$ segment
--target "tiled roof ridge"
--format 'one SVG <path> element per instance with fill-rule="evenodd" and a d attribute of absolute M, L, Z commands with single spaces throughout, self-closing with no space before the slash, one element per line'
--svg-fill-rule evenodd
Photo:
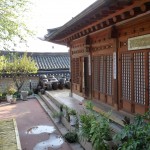
<path fill-rule="evenodd" d="M 27 53 L 27 55 L 31 57 L 36 63 L 37 64 L 38 70 L 53 70 L 68 69 L 70 68 L 70 57 L 68 52 L 58 53 L 43 53 L 39 52 L 41 53 Z M 15 51 L 2 51 L 4 52 L 0 51 L 3 52 L 0 54 L 5 55 L 6 55 L 10 53 L 14 53 L 17 51 L 13 52 Z M 25 53 L 23 52 L 18 52 L 19 54 L 17 55 L 21 56 Z"/>
<path fill-rule="evenodd" d="M 4 54 L 13 53 L 23 54 L 26 53 L 29 55 L 36 56 L 40 56 L 38 55 L 44 56 L 45 54 L 45 56 L 49 55 L 54 56 L 52 55 L 56 56 L 58 56 L 62 55 L 60 56 L 67 55 L 68 57 L 69 53 L 70 52 L 29 52 L 15 51 L 0 51 L 0 53 Z"/>

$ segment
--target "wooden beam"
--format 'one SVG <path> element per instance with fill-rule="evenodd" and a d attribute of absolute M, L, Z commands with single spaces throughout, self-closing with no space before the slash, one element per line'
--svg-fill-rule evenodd
<path fill-rule="evenodd" d="M 105 27 L 104 26 L 104 23 L 103 22 L 100 24 L 101 28 Z"/>
<path fill-rule="evenodd" d="M 142 4 L 140 8 L 142 12 L 145 12 L 146 10 L 146 5 L 143 4 L 143 6 Z"/>
<path fill-rule="evenodd" d="M 85 33 L 89 33 L 89 29 L 85 30 L 87 32 Z"/>
<path fill-rule="evenodd" d="M 121 21 L 120 14 L 124 13 L 125 15 L 125 19 L 128 19 L 132 17 L 130 14 L 130 12 L 132 9 L 136 11 L 134 12 L 133 10 L 134 15 L 136 12 L 137 7 L 138 9 L 138 13 L 142 13 L 142 11 L 140 9 L 141 5 L 144 5 L 142 4 L 146 5 L 146 9 L 148 9 L 145 11 L 148 11 L 149 5 L 149 0 L 135 0 L 133 1 L 134 3 L 127 7 L 126 7 L 121 10 L 114 12 L 116 13 L 110 14 L 111 15 L 105 17 L 103 14 L 103 18 L 102 18 L 98 21 L 94 23 L 93 24 L 92 26 L 95 26 L 95 29 L 98 29 L 96 28 L 101 29 L 103 25 L 104 28 L 105 26 L 106 20 L 109 19 L 113 19 L 113 21 L 116 20 L 112 18 L 118 17 L 117 18 L 116 22 L 118 22 L 120 19 Z M 83 32 L 81 31 L 87 29 L 91 26 L 90 25 L 86 25 L 88 24 L 83 21 L 85 20 L 82 20 L 81 24 L 83 24 L 87 27 L 83 27 L 82 25 L 83 29 L 80 28 L 80 30 L 76 32 Z M 68 37 L 70 36 L 75 33 L 71 33 L 70 35 L 68 33 Z M 101 10 L 100 12 L 97 14 L 101 14 Z M 62 38 L 61 41 L 63 38 L 62 36 Z M 82 36 L 84 36 L 83 34 Z"/>
<path fill-rule="evenodd" d="M 110 24 L 109 20 L 106 20 L 106 25 L 110 25 Z"/>
<path fill-rule="evenodd" d="M 98 25 L 96 25 L 94 26 L 97 31 L 99 29 L 98 26 Z"/>
<path fill-rule="evenodd" d="M 130 11 L 130 15 L 133 16 L 134 16 L 135 12 L 134 14 L 134 9 L 131 9 Z"/>
<path fill-rule="evenodd" d="M 94 31 L 94 27 L 93 25 L 90 29 L 90 32 L 93 32 Z"/>
<path fill-rule="evenodd" d="M 123 13 L 120 15 L 122 20 L 126 19 L 125 18 L 125 14 Z"/>
<path fill-rule="evenodd" d="M 137 7 L 135 8 L 131 10 L 130 10 L 129 14 L 132 16 L 135 16 L 141 13 L 141 11 L 140 7 Z"/>
<path fill-rule="evenodd" d="M 114 23 L 117 22 L 117 17 L 115 15 L 113 18 Z"/>

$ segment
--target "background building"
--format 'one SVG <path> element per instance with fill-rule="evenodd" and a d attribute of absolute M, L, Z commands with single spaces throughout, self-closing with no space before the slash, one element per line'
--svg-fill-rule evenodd
<path fill-rule="evenodd" d="M 32 87 L 32 88 L 36 88 L 39 81 L 39 76 L 42 74 L 44 74 L 48 76 L 54 75 L 56 77 L 60 77 L 64 76 L 68 78 L 70 78 L 70 58 L 69 53 L 27 53 L 28 56 L 32 56 L 30 57 L 35 60 L 36 64 L 37 64 L 38 70 L 37 74 L 32 74 L 27 77 L 26 82 L 25 81 L 23 88 L 22 86 L 22 90 L 26 90 L 29 89 L 30 85 L 30 81 L 31 79 Z M 13 82 L 11 76 L 11 75 L 4 74 L 1 76 L 0 83 L 0 88 L 2 89 L 6 89 L 9 84 Z M 2 55 L 10 55 L 15 52 L 2 51 L 1 54 Z M 17 52 L 20 56 L 24 54 L 23 52 Z"/>

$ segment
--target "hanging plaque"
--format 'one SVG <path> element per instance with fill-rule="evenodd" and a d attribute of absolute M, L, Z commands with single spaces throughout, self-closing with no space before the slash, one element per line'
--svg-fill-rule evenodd
<path fill-rule="evenodd" d="M 146 35 L 139 36 L 137 37 L 129 38 L 128 41 L 128 50 L 137 50 L 150 48 L 150 34 L 148 34 Z"/>

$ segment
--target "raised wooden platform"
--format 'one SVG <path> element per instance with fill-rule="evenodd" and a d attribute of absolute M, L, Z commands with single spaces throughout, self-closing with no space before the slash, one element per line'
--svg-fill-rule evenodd
<path fill-rule="evenodd" d="M 18 132 L 17 125 L 15 119 L 11 119 L 7 120 L 0 120 L 0 150 L 21 150 L 21 146 Z"/>

